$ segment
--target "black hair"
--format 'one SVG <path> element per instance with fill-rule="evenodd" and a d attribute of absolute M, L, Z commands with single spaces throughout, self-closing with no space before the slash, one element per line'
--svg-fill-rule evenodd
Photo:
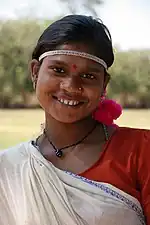
<path fill-rule="evenodd" d="M 86 44 L 94 49 L 94 54 L 98 57 L 99 57 L 105 61 L 108 67 L 109 67 L 113 64 L 114 58 L 112 43 L 112 41 L 110 33 L 107 27 L 100 21 L 95 19 L 90 16 L 78 15 L 71 15 L 61 18 L 63 19 L 58 20 L 50 25 L 43 33 L 40 37 L 34 50 L 32 55 L 32 59 L 39 59 L 40 55 L 47 51 L 58 49 L 59 46 L 66 43 L 82 43 Z"/>

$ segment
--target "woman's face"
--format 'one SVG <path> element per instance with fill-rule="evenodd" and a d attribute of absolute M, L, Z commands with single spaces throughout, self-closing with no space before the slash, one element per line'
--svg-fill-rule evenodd
<path fill-rule="evenodd" d="M 39 69 L 37 71 L 38 63 L 36 60 L 33 60 L 31 64 L 31 70 L 33 78 L 37 77 L 36 92 L 37 97 L 41 106 L 45 110 L 46 114 L 51 116 L 55 119 L 61 122 L 66 123 L 73 123 L 83 119 L 89 116 L 95 110 L 98 105 L 101 96 L 106 86 L 107 81 L 104 81 L 104 68 L 99 64 L 91 60 L 75 56 L 61 55 L 57 55 L 53 56 L 49 56 L 43 59 L 43 61 Z M 78 51 L 85 52 L 92 54 L 89 50 L 87 46 L 79 44 L 75 45 L 68 44 L 66 45 L 61 45 L 58 49 L 70 50 L 74 50 Z"/>

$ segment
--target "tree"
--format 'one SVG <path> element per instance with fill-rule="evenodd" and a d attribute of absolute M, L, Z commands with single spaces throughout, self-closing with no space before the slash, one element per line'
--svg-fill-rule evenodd
<path fill-rule="evenodd" d="M 6 107 L 12 104 L 14 104 L 17 99 L 25 104 L 27 104 L 28 97 L 28 93 L 32 90 L 31 82 L 29 80 L 28 63 L 31 53 L 36 42 L 37 38 L 40 34 L 41 28 L 39 24 L 34 21 L 7 21 L 2 24 L 1 23 L 0 42 L 0 98 L 0 102 L 1 106 L 5 106 Z"/>
<path fill-rule="evenodd" d="M 110 72 L 112 79 L 110 83 L 109 94 L 109 95 L 118 99 L 121 101 L 122 105 L 127 106 L 132 105 L 138 107 L 150 107 L 150 104 L 148 99 L 150 98 L 149 87 L 150 89 L 150 69 L 149 65 L 150 61 L 149 54 L 150 56 L 150 51 L 130 51 L 126 52 L 120 52 L 116 53 L 115 58 L 115 62 L 111 69 L 110 68 Z"/>
<path fill-rule="evenodd" d="M 101 0 L 75 0 L 77 1 L 73 0 L 59 0 L 66 4 L 69 10 L 69 12 L 73 13 L 71 14 L 76 14 L 81 11 L 79 10 L 82 9 L 91 14 L 92 16 L 97 17 L 96 7 L 97 7 L 103 3 L 103 1 Z"/>

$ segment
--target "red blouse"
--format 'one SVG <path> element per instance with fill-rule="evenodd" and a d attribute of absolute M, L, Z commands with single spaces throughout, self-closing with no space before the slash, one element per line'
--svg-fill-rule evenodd
<path fill-rule="evenodd" d="M 95 165 L 94 165 L 89 169 L 80 175 L 89 179 L 97 181 L 104 182 L 111 184 L 134 197 L 139 200 L 144 210 L 145 215 L 147 220 L 147 224 L 150 224 L 150 131 L 148 130 L 137 129 L 129 128 L 118 128 L 108 142 L 104 145 L 104 150 L 101 154 L 100 158 Z"/>

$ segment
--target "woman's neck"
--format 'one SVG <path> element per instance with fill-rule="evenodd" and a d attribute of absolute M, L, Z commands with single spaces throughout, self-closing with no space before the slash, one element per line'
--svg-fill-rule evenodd
<path fill-rule="evenodd" d="M 81 139 L 94 127 L 96 122 L 91 118 L 93 117 L 89 117 L 81 121 L 79 121 L 75 123 L 68 124 L 66 123 L 62 123 L 49 116 L 46 115 L 46 120 L 45 129 L 48 137 L 53 143 L 57 148 L 61 148 L 67 145 L 70 145 L 76 142 Z"/>

